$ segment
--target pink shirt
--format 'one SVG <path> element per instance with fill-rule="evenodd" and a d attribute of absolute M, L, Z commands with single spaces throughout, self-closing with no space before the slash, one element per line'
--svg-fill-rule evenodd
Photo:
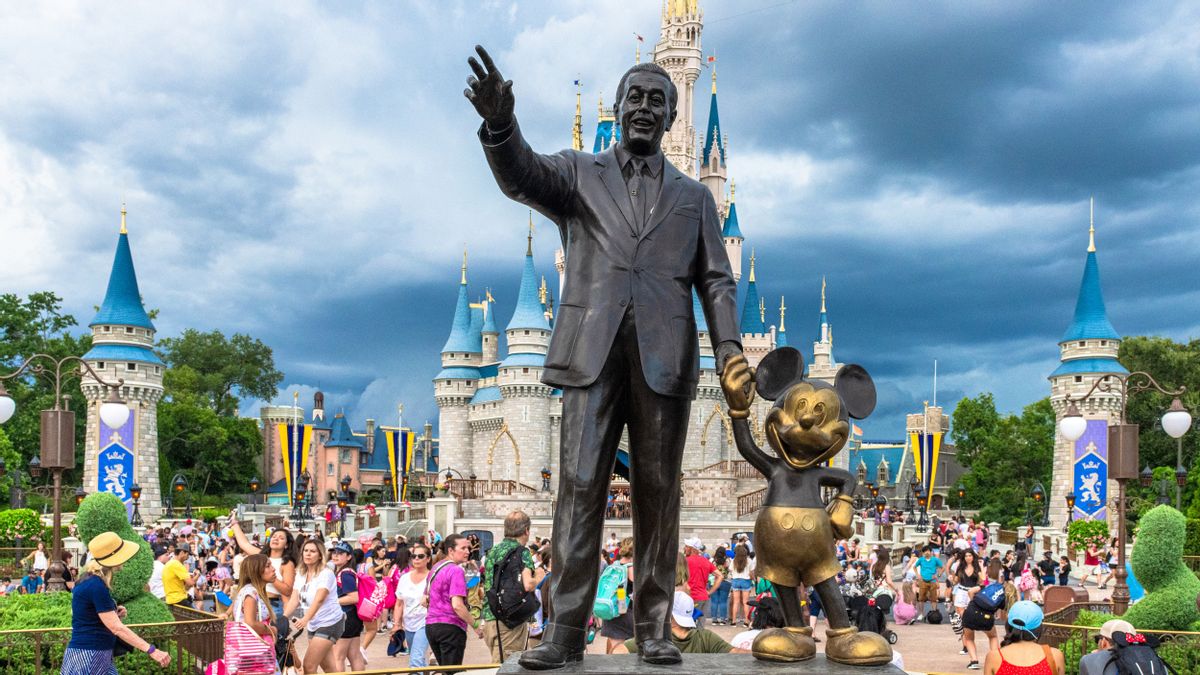
<path fill-rule="evenodd" d="M 430 573 L 428 612 L 426 616 L 426 624 L 442 623 L 455 625 L 466 630 L 467 624 L 455 613 L 452 603 L 452 596 L 459 596 L 465 598 L 467 592 L 465 574 L 461 567 L 450 562 L 443 562 Z"/>

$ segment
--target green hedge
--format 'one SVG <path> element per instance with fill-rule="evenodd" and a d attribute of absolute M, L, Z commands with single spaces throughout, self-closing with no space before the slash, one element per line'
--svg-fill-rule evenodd
<path fill-rule="evenodd" d="M 1196 649 L 1195 643 L 1177 646 L 1165 643 L 1156 650 L 1159 655 L 1179 673 L 1200 673 L 1200 649 Z M 1066 666 L 1066 675 L 1078 675 L 1078 662 L 1081 657 L 1080 644 L 1076 639 L 1062 645 Z M 1074 625 L 1096 628 L 1114 617 L 1110 614 L 1083 610 L 1077 615 Z M 1134 622 L 1135 629 L 1146 628 Z M 1190 629 L 1195 632 L 1200 626 L 1195 626 Z M 1095 646 L 1088 644 L 1088 652 Z M 1127 612 L 1124 618 L 1130 617 Z"/>
<path fill-rule="evenodd" d="M 1109 541 L 1109 529 L 1106 521 L 1100 520 L 1073 520 L 1070 524 L 1068 532 L 1068 544 L 1071 548 L 1081 551 L 1085 550 L 1090 542 L 1102 547 Z"/>
<path fill-rule="evenodd" d="M 42 537 L 45 529 L 36 511 L 26 508 L 21 509 L 9 509 L 0 511 L 0 545 L 13 546 L 19 538 L 25 546 L 33 547 L 33 539 Z"/>
<path fill-rule="evenodd" d="M 1186 538 L 1184 546 L 1184 555 L 1193 556 L 1200 556 L 1200 519 L 1194 518 L 1186 520 Z"/>
<path fill-rule="evenodd" d="M 101 533 L 111 531 L 126 540 L 139 542 L 141 550 L 114 575 L 111 594 L 119 604 L 126 604 L 144 592 L 153 570 L 153 555 L 149 545 L 129 525 L 125 506 L 120 499 L 110 493 L 95 493 L 87 496 L 79 507 L 75 521 L 80 538 L 85 544 Z"/>
<path fill-rule="evenodd" d="M 1137 539 L 1132 552 L 1131 563 L 1134 574 L 1145 589 L 1147 594 L 1141 601 L 1130 607 L 1123 617 L 1139 629 L 1152 630 L 1187 631 L 1200 620 L 1200 612 L 1196 605 L 1196 599 L 1200 594 L 1200 580 L 1182 561 L 1186 520 L 1182 514 L 1170 506 L 1161 505 L 1146 513 L 1141 519 Z"/>

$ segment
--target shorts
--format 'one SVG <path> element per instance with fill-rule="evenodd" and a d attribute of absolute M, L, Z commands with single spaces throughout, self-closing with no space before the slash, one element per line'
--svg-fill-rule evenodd
<path fill-rule="evenodd" d="M 362 633 L 364 625 L 360 617 L 358 616 L 356 607 L 350 605 L 347 609 L 343 609 L 344 619 L 344 629 L 340 637 L 344 639 L 351 639 L 360 637 Z"/>
<path fill-rule="evenodd" d="M 962 624 L 963 628 L 975 631 L 986 632 L 993 630 L 995 627 L 995 612 L 986 612 L 982 610 L 975 604 L 969 604 L 964 611 L 962 615 Z"/>
<path fill-rule="evenodd" d="M 921 580 L 918 584 L 918 602 L 938 602 L 937 585 L 935 581 L 927 581 Z"/>
<path fill-rule="evenodd" d="M 604 620 L 600 633 L 602 637 L 624 641 L 634 637 L 635 635 L 632 611 L 628 611 L 624 614 L 621 614 L 610 620 Z"/>
<path fill-rule="evenodd" d="M 732 591 L 750 591 L 752 587 L 752 582 L 748 579 L 732 579 L 730 582 Z"/>
<path fill-rule="evenodd" d="M 970 601 L 970 594 L 968 588 L 960 585 L 955 585 L 953 588 L 953 603 L 956 608 L 966 608 Z"/>
<path fill-rule="evenodd" d="M 317 628 L 308 628 L 308 635 L 310 639 L 319 637 L 335 643 L 341 637 L 345 629 L 346 623 L 346 618 L 344 614 L 336 623 L 331 625 Z"/>
<path fill-rule="evenodd" d="M 1111 567 L 1106 562 L 1102 562 L 1098 565 L 1098 569 L 1100 573 L 1108 573 L 1111 571 Z"/>

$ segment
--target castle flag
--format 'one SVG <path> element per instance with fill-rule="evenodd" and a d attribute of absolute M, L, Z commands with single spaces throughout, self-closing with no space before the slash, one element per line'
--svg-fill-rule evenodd
<path fill-rule="evenodd" d="M 401 430 L 384 432 L 387 445 L 387 454 L 391 479 L 392 495 L 392 500 L 398 502 L 406 498 L 407 478 L 411 468 L 413 443 L 415 436 L 414 432 Z"/>
<path fill-rule="evenodd" d="M 295 487 L 301 475 L 307 471 L 308 456 L 312 441 L 313 425 L 298 425 L 281 423 L 276 425 L 276 429 L 280 447 L 289 504 L 293 502 L 295 494 Z"/>
<path fill-rule="evenodd" d="M 916 476 L 925 490 L 926 495 L 930 494 L 935 483 L 938 461 L 942 442 L 943 432 L 936 432 L 929 435 L 914 431 L 911 435 L 911 445 L 913 452 Z"/>

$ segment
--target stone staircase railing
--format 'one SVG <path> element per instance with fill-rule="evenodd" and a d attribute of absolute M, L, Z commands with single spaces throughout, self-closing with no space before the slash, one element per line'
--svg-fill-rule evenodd
<path fill-rule="evenodd" d="M 764 501 L 767 489 L 765 487 L 758 490 L 739 496 L 737 502 L 737 517 L 740 519 L 756 512 L 761 508 Z"/>

